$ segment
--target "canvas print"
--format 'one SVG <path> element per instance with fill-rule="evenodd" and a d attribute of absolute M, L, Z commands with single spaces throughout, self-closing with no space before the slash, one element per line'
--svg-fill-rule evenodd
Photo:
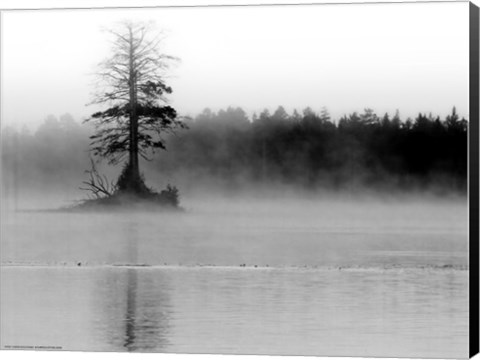
<path fill-rule="evenodd" d="M 322 5 L 215 6 L 85 9 L 13 10 L 1 12 L 1 349 L 182 353 L 442 358 L 464 358 L 469 356 L 469 242 L 468 135 L 473 121 L 469 99 L 469 2 L 463 2 Z"/>

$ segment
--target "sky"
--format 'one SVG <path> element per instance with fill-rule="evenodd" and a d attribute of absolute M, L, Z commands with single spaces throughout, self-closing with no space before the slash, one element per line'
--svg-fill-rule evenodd
<path fill-rule="evenodd" d="M 399 109 L 402 118 L 413 117 L 419 112 L 446 116 L 455 105 L 460 115 L 468 117 L 468 2 L 455 3 L 426 3 L 233 7 L 215 7 L 136 9 L 57 10 L 8 11 L 2 13 L 1 31 L 1 125 L 37 127 L 49 114 L 58 115 L 70 113 L 78 122 L 100 109 L 89 105 L 95 88 L 97 64 L 110 55 L 110 37 L 102 28 L 109 28 L 123 20 L 153 21 L 166 35 L 161 51 L 182 59 L 168 70 L 167 83 L 174 89 L 168 101 L 180 114 L 193 116 L 208 107 L 215 111 L 230 106 L 240 106 L 250 114 L 267 109 L 273 111 L 281 104 L 288 112 L 308 106 L 317 111 L 326 106 L 334 118 L 370 107 L 380 115 Z"/>

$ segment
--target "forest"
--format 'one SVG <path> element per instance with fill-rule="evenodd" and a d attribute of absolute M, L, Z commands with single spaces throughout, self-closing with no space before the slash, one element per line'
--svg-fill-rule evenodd
<path fill-rule="evenodd" d="M 467 193 L 467 145 L 468 123 L 464 118 L 460 119 L 454 107 L 451 113 L 443 117 L 420 113 L 413 119 L 402 119 L 399 112 L 378 116 L 371 108 L 333 120 L 325 107 L 318 113 L 309 108 L 289 114 L 281 105 L 272 114 L 267 110 L 250 116 L 240 107 L 231 107 L 215 112 L 207 108 L 197 116 L 183 119 L 188 128 L 165 136 L 166 152 L 161 149 L 149 155 L 147 160 L 142 159 L 142 171 L 148 174 L 147 182 L 156 181 L 166 184 L 171 181 L 180 187 L 191 189 L 208 185 L 229 190 L 275 185 L 284 185 L 302 189 L 351 190 L 356 191 L 363 188 L 388 191 L 395 189 L 400 191 L 433 189 L 440 193 L 451 192 Z M 6 175 L 3 187 L 15 184 L 15 188 L 72 187 L 78 189 L 90 165 L 89 138 L 93 132 L 91 124 L 78 122 L 69 113 L 57 117 L 49 115 L 35 131 L 25 128 L 19 130 L 9 127 L 2 128 L 2 169 Z M 97 165 L 101 172 L 115 180 L 121 168 L 109 166 L 105 160 Z"/>

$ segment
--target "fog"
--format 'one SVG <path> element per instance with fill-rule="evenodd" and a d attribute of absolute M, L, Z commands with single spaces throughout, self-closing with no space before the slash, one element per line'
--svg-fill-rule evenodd
<path fill-rule="evenodd" d="M 319 151 L 322 160 L 317 168 L 316 162 L 300 161 L 298 147 L 290 147 L 287 156 L 260 151 L 260 163 L 255 163 L 254 131 L 223 139 L 218 137 L 218 128 L 190 122 L 191 137 L 180 134 L 167 140 L 168 151 L 155 154 L 152 161 L 140 164 L 148 185 L 162 190 L 168 182 L 180 188 L 180 213 L 147 209 L 107 211 L 39 211 L 67 207 L 90 195 L 78 189 L 89 167 L 88 136 L 92 130 L 65 115 L 48 118 L 40 129 L 17 132 L 6 128 L 2 133 L 1 312 L 2 346 L 22 346 L 33 343 L 52 344 L 66 350 L 298 355 L 441 357 L 465 358 L 468 346 L 468 205 L 462 168 L 455 168 L 436 151 L 421 159 L 420 164 L 430 164 L 427 172 L 405 163 L 381 170 L 366 162 L 367 142 L 349 142 L 357 162 L 348 162 L 350 151 L 341 155 L 328 171 L 318 171 L 336 153 Z M 465 124 L 455 127 L 433 120 L 439 132 L 458 139 L 457 157 L 466 157 Z M 419 117 L 428 130 L 413 126 L 396 128 L 405 142 L 413 135 L 427 138 L 433 121 Z M 343 130 L 326 122 L 317 131 L 322 134 L 325 127 L 334 133 L 333 149 L 347 138 Z M 99 171 L 115 180 L 122 166 L 99 163 Z M 285 135 L 298 128 L 283 120 L 280 129 Z M 240 140 L 241 145 L 253 153 L 239 154 L 233 140 Z M 387 124 L 375 126 L 379 135 Z M 219 134 L 231 134 L 227 127 Z M 254 126 L 253 120 L 241 126 Z M 382 164 L 381 156 L 373 163 Z M 270 150 L 278 145 L 272 140 Z"/>
<path fill-rule="evenodd" d="M 359 256 L 355 251 L 361 249 L 368 255 L 373 250 L 391 251 L 400 258 L 394 261 L 387 256 L 380 262 L 391 265 L 400 262 L 432 265 L 428 252 L 438 252 L 433 265 L 466 265 L 467 213 L 466 170 L 459 161 L 466 159 L 466 122 L 450 114 L 445 119 L 420 116 L 410 124 L 377 118 L 370 112 L 369 118 L 351 116 L 340 120 L 336 125 L 324 115 L 318 115 L 309 110 L 297 118 L 280 111 L 251 120 L 238 108 L 216 114 L 206 111 L 188 123 L 189 129 L 167 138 L 167 150 L 151 154 L 151 161 L 142 161 L 141 166 L 147 185 L 159 191 L 170 184 L 179 188 L 181 213 L 166 214 L 148 213 L 147 209 L 137 209 L 139 214 L 86 214 L 27 212 L 33 210 L 58 210 L 68 208 L 93 195 L 80 189 L 90 167 L 89 138 L 91 128 L 74 120 L 70 115 L 48 116 L 35 132 L 26 129 L 21 132 L 6 128 L 2 133 L 2 207 L 8 228 L 7 243 L 16 240 L 13 249 L 22 250 L 21 241 L 32 242 L 33 233 L 16 228 L 29 225 L 41 245 L 46 243 L 58 262 L 128 262 L 123 256 L 111 258 L 112 248 L 123 252 L 124 227 L 131 223 L 139 232 L 139 242 L 159 236 L 164 240 L 150 243 L 147 257 L 133 261 L 159 266 L 158 255 L 169 264 L 187 263 L 192 264 L 237 265 L 244 263 L 259 265 L 368 265 L 372 259 Z M 110 165 L 104 160 L 98 162 L 99 172 L 114 182 L 123 164 Z M 406 143 L 408 147 L 392 147 L 389 140 L 383 147 L 371 147 L 370 139 L 377 141 L 383 137 Z M 85 244 L 100 238 L 104 245 L 93 255 Z M 411 158 L 406 151 L 416 147 L 419 151 L 429 148 L 429 154 Z M 196 252 L 183 247 L 190 238 Z M 296 254 L 288 261 L 283 258 L 288 254 Z M 438 143 L 438 136 L 444 136 L 445 142 Z M 418 251 L 420 255 L 411 255 L 410 250 Z M 450 149 L 446 155 L 439 147 Z"/>
<path fill-rule="evenodd" d="M 270 196 L 239 195 L 227 197 L 216 194 L 188 195 L 182 196 L 183 213 L 169 213 L 145 211 L 79 213 L 21 212 L 3 212 L 2 262 L 15 264 L 74 265 L 80 262 L 85 265 L 189 265 L 238 266 L 242 264 L 281 267 L 287 266 L 308 267 L 341 266 L 345 267 L 400 266 L 453 266 L 462 268 L 467 266 L 468 234 L 467 204 L 465 199 L 453 198 L 440 200 L 423 196 L 382 199 L 364 196 L 311 196 L 270 192 Z"/>
<path fill-rule="evenodd" d="M 466 195 L 467 175 L 467 120 L 459 118 L 454 111 L 444 117 L 419 114 L 416 119 L 402 120 L 398 114 L 379 116 L 370 108 L 359 114 L 355 113 L 333 120 L 325 108 L 319 115 L 307 107 L 301 116 L 297 111 L 289 114 L 280 106 L 272 115 L 267 111 L 250 119 L 241 108 L 229 108 L 216 113 L 207 109 L 192 120 L 185 120 L 189 128 L 165 137 L 167 150 L 149 154 L 149 159 L 142 161 L 141 168 L 148 186 L 159 191 L 170 184 L 179 188 L 181 197 L 186 201 L 193 196 L 213 197 L 224 196 L 296 194 L 302 197 L 362 197 L 366 196 L 401 197 L 413 194 L 436 195 L 442 198 Z M 17 130 L 6 126 L 2 131 L 2 189 L 4 198 L 16 203 L 15 208 L 44 208 L 67 205 L 92 195 L 79 189 L 88 177 L 85 171 L 91 169 L 90 159 L 94 159 L 100 173 L 115 183 L 123 164 L 111 165 L 104 159 L 92 157 L 89 151 L 90 136 L 94 130 L 87 124 L 81 124 L 68 113 L 57 117 L 49 114 L 38 128 Z"/>
<path fill-rule="evenodd" d="M 207 111 L 189 122 L 189 129 L 167 139 L 167 150 L 152 155 L 152 159 L 141 164 L 147 185 L 159 191 L 170 184 L 180 189 L 180 205 L 184 211 L 170 214 L 143 209 L 85 214 L 36 211 L 66 209 L 90 197 L 91 193 L 80 190 L 90 164 L 88 148 L 90 127 L 78 123 L 69 115 L 49 116 L 35 132 L 6 129 L 2 134 L 2 205 L 6 236 L 4 261 L 107 264 L 194 265 L 320 266 L 466 266 L 468 218 L 465 169 L 455 160 L 466 158 L 466 122 L 450 115 L 445 119 L 419 116 L 411 125 L 370 118 L 373 123 L 351 117 L 339 120 L 339 125 L 308 111 L 297 120 L 286 114 L 279 120 L 276 114 L 251 121 L 240 109 L 228 109 L 225 113 L 213 114 Z M 369 145 L 370 136 L 378 139 L 387 135 L 408 143 L 409 147 L 429 148 L 430 153 L 411 164 L 402 147 L 392 148 L 389 141 L 377 154 Z M 98 170 L 114 182 L 123 164 L 111 165 L 101 160 Z M 415 144 L 418 138 L 438 140 L 438 136 L 444 136 L 447 142 L 438 144 L 452 153 L 435 152 L 436 142 Z M 146 251 L 143 255 L 129 242 L 133 230 Z M 389 150 L 398 166 L 381 162 Z M 35 238 L 41 248 L 48 244 L 49 256 L 30 244 Z M 306 137 L 311 130 L 321 139 Z M 285 147 L 283 152 L 274 152 L 282 143 Z M 98 248 L 91 254 L 91 246 Z"/>
<path fill-rule="evenodd" d="M 168 72 L 168 83 L 175 90 L 169 98 L 173 107 L 183 114 L 195 115 L 207 105 L 217 111 L 228 106 L 242 106 L 250 114 L 262 111 L 265 106 L 272 112 L 280 103 L 290 112 L 296 107 L 326 105 L 336 118 L 369 105 L 382 113 L 400 108 L 406 116 L 414 117 L 418 111 L 445 113 L 455 104 L 461 116 L 468 116 L 468 22 L 463 19 L 469 14 L 467 3 L 436 3 L 228 7 L 200 7 L 180 8 L 17 11 L 4 12 L 2 19 L 2 123 L 38 125 L 41 119 L 37 116 L 54 112 L 69 112 L 80 120 L 97 110 L 84 106 L 92 100 L 95 66 L 109 55 L 109 37 L 101 30 L 127 18 L 143 21 L 155 21 L 167 35 L 161 49 L 167 54 L 179 57 L 182 61 Z"/>

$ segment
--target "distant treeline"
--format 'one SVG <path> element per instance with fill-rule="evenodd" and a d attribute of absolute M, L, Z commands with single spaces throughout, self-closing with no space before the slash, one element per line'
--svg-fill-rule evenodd
<path fill-rule="evenodd" d="M 457 115 L 455 109 L 445 118 L 420 113 L 415 119 L 401 119 L 399 114 L 379 116 L 369 109 L 333 120 L 325 108 L 319 114 L 308 108 L 301 113 L 295 111 L 290 115 L 281 106 L 272 114 L 266 110 L 251 118 L 240 108 L 230 108 L 216 112 L 206 109 L 195 118 L 185 120 L 189 128 L 167 138 L 167 151 L 156 152 L 150 161 L 142 163 L 143 171 L 170 178 L 174 177 L 190 184 L 211 179 L 227 185 L 282 183 L 305 187 L 354 188 L 361 186 L 376 188 L 390 187 L 403 188 L 435 186 L 439 188 L 465 191 L 467 184 L 467 140 L 468 122 Z M 80 182 L 84 170 L 89 167 L 88 138 L 92 131 L 85 125 L 77 124 L 68 114 L 57 119 L 51 116 L 33 133 L 8 129 L 2 130 L 2 163 L 5 170 L 21 174 L 31 181 L 66 178 Z"/>
<path fill-rule="evenodd" d="M 414 119 L 401 120 L 398 112 L 393 116 L 386 114 L 380 117 L 368 108 L 362 114 L 354 113 L 333 121 L 325 108 L 319 114 L 308 108 L 301 113 L 288 114 L 281 106 L 273 114 L 264 111 L 250 119 L 241 108 L 229 108 L 215 113 L 207 109 L 188 123 L 190 129 L 170 140 L 168 156 L 160 156 L 155 161 L 159 168 L 169 172 L 175 171 L 180 167 L 233 181 L 247 178 L 253 181 L 277 181 L 308 186 L 342 187 L 356 185 L 377 187 L 394 185 L 402 187 L 438 185 L 444 187 L 466 190 L 467 172 L 467 121 L 458 117 L 455 110 L 443 119 L 421 113 Z"/>
<path fill-rule="evenodd" d="M 89 164 L 89 156 L 88 151 L 91 133 L 91 129 L 75 121 L 71 115 L 65 114 L 58 118 L 50 114 L 34 133 L 26 127 L 16 130 L 11 127 L 2 128 L 1 138 L 2 156 L 2 165 L 4 185 L 15 185 L 16 188 L 29 187 L 37 188 L 43 185 L 54 186 L 65 184 L 71 184 L 75 181 L 80 183 Z"/>

